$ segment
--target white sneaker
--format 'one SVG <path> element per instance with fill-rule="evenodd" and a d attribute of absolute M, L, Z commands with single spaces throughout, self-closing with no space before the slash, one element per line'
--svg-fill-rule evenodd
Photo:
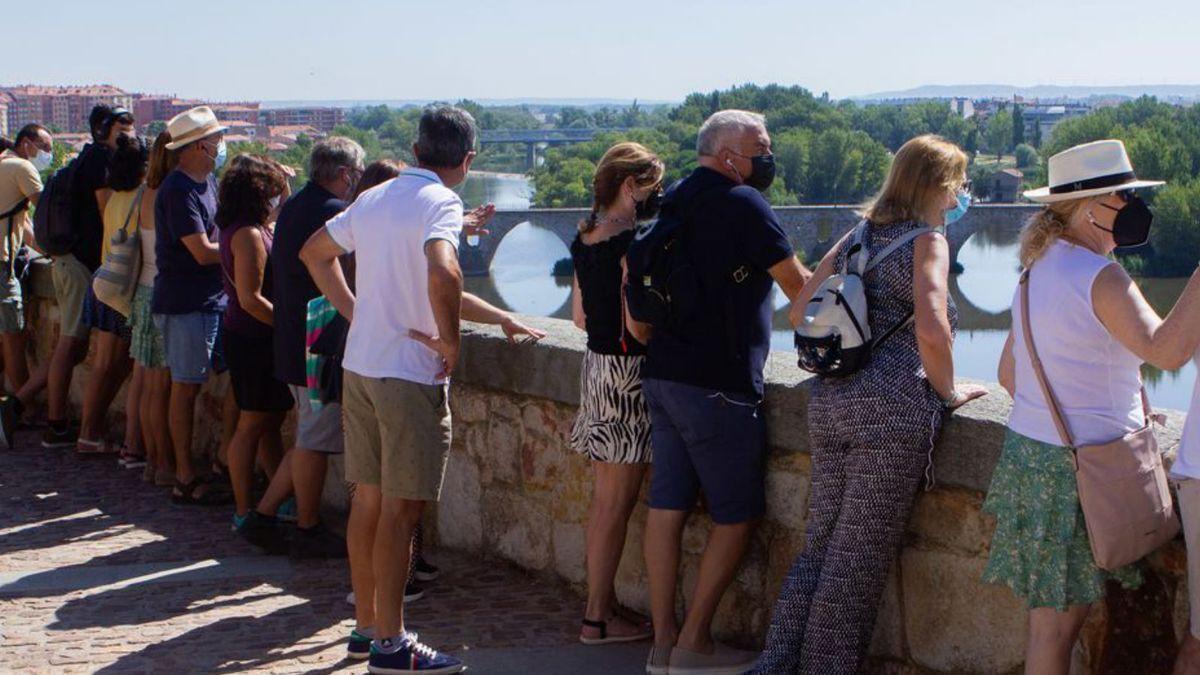
<path fill-rule="evenodd" d="M 713 654 L 705 654 L 676 647 L 671 650 L 669 665 L 669 675 L 742 675 L 753 668 L 759 657 L 759 653 L 735 649 L 715 642 Z"/>

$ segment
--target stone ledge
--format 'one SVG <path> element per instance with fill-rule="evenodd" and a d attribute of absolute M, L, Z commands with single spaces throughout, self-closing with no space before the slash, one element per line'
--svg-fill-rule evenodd
<path fill-rule="evenodd" d="M 456 382 L 545 399 L 574 406 L 579 402 L 579 373 L 585 348 L 585 335 L 568 320 L 522 317 L 524 321 L 546 331 L 548 336 L 536 345 L 511 344 L 498 327 L 464 322 L 463 345 Z M 989 395 L 970 404 L 951 418 L 935 450 L 936 481 L 941 484 L 985 491 L 1000 453 L 1011 402 L 1007 393 L 997 383 L 978 383 L 988 387 Z M 769 444 L 776 454 L 808 453 L 806 410 L 810 375 L 798 369 L 790 353 L 772 352 L 766 366 L 765 412 L 768 423 Z M 1184 415 L 1176 411 L 1166 411 L 1169 424 L 1158 433 L 1161 444 L 1173 452 L 1178 443 Z"/>

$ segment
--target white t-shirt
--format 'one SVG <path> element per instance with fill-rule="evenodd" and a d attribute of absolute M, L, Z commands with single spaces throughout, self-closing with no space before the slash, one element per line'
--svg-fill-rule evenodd
<path fill-rule="evenodd" d="M 1058 239 L 1031 268 L 1029 284 L 1031 328 L 1048 379 L 1076 445 L 1099 444 L 1116 439 L 1145 424 L 1141 395 L 1140 358 L 1116 340 L 1094 313 L 1091 293 L 1095 278 L 1114 261 L 1082 247 Z M 1021 291 L 1019 285 L 1012 304 L 1016 392 L 1008 427 L 1026 437 L 1055 445 L 1063 445 L 1028 355 L 1021 320 Z"/>
<path fill-rule="evenodd" d="M 431 171 L 410 167 L 394 179 L 362 193 L 355 202 L 325 225 L 330 235 L 346 252 L 355 252 L 356 276 L 356 303 L 343 360 L 343 368 L 365 377 L 402 379 L 421 384 L 441 384 L 447 380 L 437 377 L 442 368 L 439 355 L 407 335 L 410 328 L 436 337 L 437 327 L 428 296 L 426 242 L 442 238 L 457 247 L 463 223 L 462 200 Z"/>
<path fill-rule="evenodd" d="M 1194 386 L 1193 394 L 1182 434 L 1180 447 L 1175 461 L 1171 469 L 1171 474 L 1175 476 L 1200 479 L 1200 378 Z M 1193 361 L 1200 369 L 1200 350 L 1194 356 Z"/>

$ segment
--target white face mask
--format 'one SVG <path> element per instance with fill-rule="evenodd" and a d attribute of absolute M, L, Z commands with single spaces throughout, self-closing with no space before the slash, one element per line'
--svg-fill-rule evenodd
<path fill-rule="evenodd" d="M 38 171 L 43 171 L 49 168 L 53 161 L 53 157 L 52 153 L 39 149 L 36 156 L 30 160 Z"/>

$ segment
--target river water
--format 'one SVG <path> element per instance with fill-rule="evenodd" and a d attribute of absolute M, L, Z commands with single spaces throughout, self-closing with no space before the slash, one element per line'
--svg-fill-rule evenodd
<path fill-rule="evenodd" d="M 1011 300 L 1019 278 L 1016 238 L 984 229 L 966 242 L 958 257 L 965 271 L 951 279 L 951 292 L 960 310 L 959 332 L 954 347 L 956 374 L 961 377 L 995 381 L 997 363 L 1008 332 Z M 566 247 L 551 233 L 527 223 L 514 227 L 497 248 L 490 276 L 467 278 L 467 289 L 500 306 L 524 314 L 570 319 L 571 277 L 555 277 L 551 273 L 555 261 L 570 256 Z M 525 176 L 509 174 L 473 174 L 460 191 L 469 207 L 490 201 L 503 210 L 521 210 L 529 208 L 532 190 Z M 1147 365 L 1142 371 L 1154 406 L 1187 410 L 1196 373 L 1191 362 L 1181 370 L 1165 372 Z M 1184 287 L 1186 279 L 1155 279 L 1139 279 L 1140 288 L 1161 316 L 1168 311 Z M 792 344 L 784 297 L 776 290 L 772 349 L 791 352 Z"/>

